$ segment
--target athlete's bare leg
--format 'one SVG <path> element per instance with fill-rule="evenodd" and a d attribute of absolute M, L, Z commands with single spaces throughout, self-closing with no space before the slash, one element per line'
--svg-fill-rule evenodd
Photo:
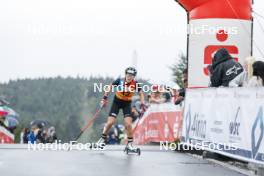
<path fill-rule="evenodd" d="M 107 135 L 109 131 L 113 125 L 116 121 L 116 118 L 111 116 L 109 116 L 103 130 L 102 136 L 101 137 L 97 143 L 97 145 L 101 145 L 101 144 L 105 145 L 107 140 Z"/>
<path fill-rule="evenodd" d="M 111 116 L 109 116 L 107 122 L 104 127 L 103 132 L 103 134 L 107 135 L 109 131 L 115 123 L 116 122 L 116 118 Z"/>
<path fill-rule="evenodd" d="M 124 119 L 124 123 L 127 134 L 128 139 L 129 138 L 133 138 L 132 122 L 132 117 L 125 117 Z"/>

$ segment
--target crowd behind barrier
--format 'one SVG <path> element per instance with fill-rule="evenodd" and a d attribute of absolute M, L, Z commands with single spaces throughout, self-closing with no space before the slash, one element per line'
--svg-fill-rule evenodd
<path fill-rule="evenodd" d="M 20 136 L 20 143 L 29 143 L 27 142 L 34 143 L 51 143 L 57 140 L 55 128 L 46 121 L 44 120 L 34 120 L 25 128 L 21 131 Z M 2 99 L 0 99 L 0 143 L 15 143 L 15 131 L 17 128 L 19 124 L 19 115 L 12 109 L 8 106 L 9 104 L 6 100 Z"/>
<path fill-rule="evenodd" d="M 240 63 L 232 57 L 226 49 L 222 48 L 217 51 L 212 60 L 212 65 L 208 65 L 206 72 L 208 72 L 209 80 L 208 86 L 213 88 L 201 89 L 188 89 L 187 94 L 185 96 L 188 83 L 188 73 L 186 69 L 183 73 L 184 88 L 178 90 L 172 87 L 165 87 L 163 92 L 155 91 L 148 95 L 148 104 L 149 108 L 142 118 L 138 120 L 134 128 L 135 131 L 134 136 L 136 144 L 144 144 L 152 142 L 171 142 L 179 140 L 179 134 L 181 134 L 181 144 L 188 145 L 192 147 L 200 148 L 217 153 L 241 160 L 255 163 L 264 164 L 264 144 L 263 140 L 264 132 L 264 116 L 263 112 L 264 98 L 264 61 L 256 61 L 251 57 L 246 58 L 244 63 Z M 173 104 L 179 105 L 184 108 L 183 112 L 178 106 L 169 106 Z M 172 116 L 168 114 L 174 112 Z M 175 137 L 175 130 L 177 135 Z"/>
<path fill-rule="evenodd" d="M 212 60 L 212 65 L 208 65 L 206 69 L 206 71 L 208 74 L 210 79 L 209 83 L 209 87 L 263 87 L 264 85 L 264 62 L 262 61 L 257 61 L 252 57 L 247 57 L 243 63 L 241 63 L 233 58 L 230 54 L 225 48 L 220 48 L 215 54 Z"/>
<path fill-rule="evenodd" d="M 39 143 L 52 143 L 56 141 L 57 139 L 56 131 L 54 126 L 51 125 L 48 121 L 42 120 L 34 120 L 27 126 L 29 127 L 23 128 L 23 129 L 20 134 L 20 143 L 25 144 L 32 143 L 30 144 Z"/>
<path fill-rule="evenodd" d="M 153 142 L 172 142 L 180 140 L 181 144 L 199 149 L 206 150 L 244 161 L 256 163 L 260 164 L 264 164 L 264 104 L 264 88 L 260 87 L 256 88 L 250 88 L 214 88 L 192 89 L 187 89 L 184 105 L 184 109 L 171 103 L 156 104 L 152 104 L 145 113 L 143 117 L 136 122 L 134 126 L 135 130 L 134 136 L 136 144 L 145 144 Z"/>
<path fill-rule="evenodd" d="M 135 143 L 142 144 L 150 142 L 167 141 L 172 142 L 180 139 L 182 120 L 184 125 L 186 124 L 186 120 L 182 118 L 182 110 L 184 107 L 186 90 L 188 83 L 188 71 L 187 69 L 183 71 L 182 76 L 183 87 L 179 90 L 177 86 L 157 85 L 153 85 L 153 90 L 147 96 L 144 113 L 142 110 L 141 104 L 137 96 L 134 97 L 132 103 L 132 115 L 135 126 L 134 131 Z M 248 87 L 264 87 L 264 62 L 258 61 L 251 57 L 247 58 L 244 63 L 240 63 L 231 56 L 226 49 L 222 48 L 217 51 L 212 59 L 212 65 L 208 65 L 205 71 L 209 74 L 209 87 Z M 20 138 L 21 138 L 21 143 L 35 143 L 49 143 L 54 142 L 57 138 L 55 128 L 49 125 L 43 125 L 43 123 L 37 123 L 39 124 L 30 125 L 22 130 Z M 9 108 L 9 111 L 1 110 L 9 103 L 3 100 L 0 100 L 0 125 L 0 142 L 14 142 L 14 131 L 19 123 L 15 112 Z M 124 126 L 120 125 L 115 125 L 108 135 L 108 144 L 124 144 L 126 137 L 124 131 Z M 225 110 L 220 110 L 213 106 L 219 113 L 225 113 Z M 203 103 L 207 100 L 205 96 L 204 99 L 197 101 Z M 249 100 L 254 104 L 256 100 Z M 238 128 L 236 125 L 231 128 Z M 184 109 L 188 108 L 187 104 Z M 264 158 L 261 154 L 260 158 Z M 264 128 L 262 125 L 260 129 Z M 197 125 L 199 126 L 202 121 Z M 262 138 L 262 132 L 260 136 Z"/>

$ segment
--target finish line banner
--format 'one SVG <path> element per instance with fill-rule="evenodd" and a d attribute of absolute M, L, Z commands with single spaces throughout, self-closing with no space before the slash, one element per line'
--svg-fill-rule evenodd
<path fill-rule="evenodd" d="M 235 158 L 240 160 L 262 164 L 264 164 L 264 141 L 263 137 L 264 133 L 264 117 L 263 113 L 264 99 L 264 88 L 221 88 L 215 89 L 212 88 L 208 89 L 193 89 L 187 90 L 187 95 L 185 101 L 182 132 L 182 143 L 191 146 L 195 146 L 203 144 L 203 149 Z"/>
<path fill-rule="evenodd" d="M 163 104 L 152 104 L 145 113 L 143 117 L 139 120 L 138 125 L 136 121 L 135 123 L 134 132 L 134 140 L 135 144 L 144 144 L 152 142 L 173 142 L 177 140 L 180 140 L 181 133 L 182 119 L 182 109 L 179 107 L 171 103 L 165 103 Z"/>

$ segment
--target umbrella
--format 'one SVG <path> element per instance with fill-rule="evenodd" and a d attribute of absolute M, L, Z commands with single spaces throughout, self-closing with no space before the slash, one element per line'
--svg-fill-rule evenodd
<path fill-rule="evenodd" d="M 8 117 L 8 115 L 6 119 L 7 123 L 7 127 L 14 127 L 18 126 L 19 123 L 17 119 L 13 117 Z"/>
<path fill-rule="evenodd" d="M 2 106 L 3 109 L 8 112 L 8 116 L 10 117 L 19 118 L 19 114 L 17 113 L 12 109 L 6 106 Z"/>
<path fill-rule="evenodd" d="M 37 126 L 41 128 L 51 126 L 51 125 L 47 120 L 43 120 L 37 119 L 39 120 L 34 120 L 30 122 L 30 127 L 35 126 Z"/>
<path fill-rule="evenodd" d="M 7 116 L 8 115 L 8 111 L 7 111 L 2 107 L 0 105 L 0 116 Z"/>
<path fill-rule="evenodd" d="M 0 104 L 1 106 L 5 105 L 9 105 L 10 103 L 4 99 L 0 98 Z"/>

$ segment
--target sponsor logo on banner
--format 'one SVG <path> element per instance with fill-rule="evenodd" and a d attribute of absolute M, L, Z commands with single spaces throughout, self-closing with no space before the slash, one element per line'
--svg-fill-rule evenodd
<path fill-rule="evenodd" d="M 199 118 L 204 116 L 203 115 L 196 113 L 194 116 L 192 125 L 191 126 L 191 130 L 192 136 L 202 139 L 205 139 L 206 137 L 206 120 L 201 119 Z"/>
<path fill-rule="evenodd" d="M 199 28 L 205 25 L 216 28 L 213 32 L 209 30 L 201 34 L 195 33 L 190 33 L 189 40 L 189 54 L 188 52 L 189 60 L 188 64 L 189 66 L 188 74 L 189 72 L 188 83 L 189 87 L 207 87 L 209 82 L 209 72 L 207 66 L 212 64 L 212 61 L 215 53 L 221 48 L 227 49 L 234 59 L 242 63 L 246 57 L 250 56 L 251 50 L 251 36 L 247 35 L 247 31 L 251 31 L 251 21 L 244 20 L 228 19 L 197 19 L 190 21 L 189 26 L 192 26 L 194 28 Z M 237 33 L 235 34 L 227 31 L 228 28 L 237 28 Z M 234 68 L 230 73 L 234 71 L 235 72 L 237 68 Z"/>
<path fill-rule="evenodd" d="M 229 36 L 227 32 L 223 30 L 221 30 L 216 33 L 216 38 L 219 43 L 220 41 L 219 45 L 210 45 L 205 48 L 204 53 L 204 63 L 206 66 L 204 68 L 204 73 L 207 77 L 209 74 L 209 72 L 207 66 L 210 64 L 212 64 L 212 59 L 214 55 L 217 51 L 218 50 L 222 48 L 226 48 L 229 52 L 229 53 L 237 55 L 238 53 L 239 55 L 239 50 L 236 46 L 232 45 L 222 45 L 222 43 L 227 41 Z M 238 71 L 236 67 L 231 69 L 227 74 L 230 75 L 230 74 Z M 238 61 L 238 58 L 235 58 L 236 61 Z"/>
<path fill-rule="evenodd" d="M 238 107 L 234 120 L 229 123 L 229 131 L 230 137 L 229 142 L 236 142 L 241 141 L 240 134 L 240 128 L 241 124 L 240 121 L 239 114 L 241 110 L 241 109 L 242 108 Z"/>
<path fill-rule="evenodd" d="M 230 95 L 226 93 L 222 93 L 216 92 L 215 97 L 216 98 L 228 98 L 229 96 Z"/>
<path fill-rule="evenodd" d="M 256 118 L 252 127 L 251 134 L 251 140 L 252 154 L 252 158 L 255 160 L 258 154 L 259 148 L 260 150 L 261 143 L 263 139 L 264 132 L 263 115 L 263 107 L 260 107 Z"/>
<path fill-rule="evenodd" d="M 238 159 L 259 164 L 264 164 L 264 99 L 262 98 L 264 94 L 264 88 L 236 88 L 232 89 L 228 88 L 221 88 L 217 89 L 191 89 L 187 91 L 187 96 L 185 101 L 185 105 L 183 123 L 183 142 L 189 146 L 193 146 L 197 144 L 203 144 L 204 149 Z M 210 94 L 214 95 L 210 99 L 192 98 L 193 94 L 198 95 L 199 93 L 204 95 Z M 217 147 L 211 147 L 211 145 L 216 145 Z M 228 146 L 233 150 L 229 150 Z M 232 149 L 236 147 L 236 151 Z"/>
<path fill-rule="evenodd" d="M 241 99 L 247 99 L 251 96 L 250 95 L 246 93 L 234 92 L 234 98 Z"/>
<path fill-rule="evenodd" d="M 222 130 L 223 126 L 222 128 L 223 124 L 223 121 L 215 120 L 213 124 L 215 125 L 213 126 L 215 127 L 211 128 L 211 131 L 212 133 L 221 134 L 223 133 L 223 128 Z"/>
<path fill-rule="evenodd" d="M 206 137 L 206 120 L 203 120 L 204 115 L 198 113 L 194 113 L 193 118 L 192 119 L 191 107 L 189 104 L 189 109 L 185 117 L 185 122 L 186 137 L 186 141 L 190 141 L 192 140 L 190 136 L 191 136 L 196 139 L 198 138 L 201 139 L 205 139 Z"/>
<path fill-rule="evenodd" d="M 228 70 L 227 69 L 226 75 L 228 76 L 232 74 L 233 74 L 237 75 L 239 70 L 242 70 L 242 67 L 237 67 L 235 66 L 233 67 Z"/>
<path fill-rule="evenodd" d="M 168 142 L 174 142 L 179 140 L 181 136 L 182 120 L 182 108 L 176 106 L 172 103 L 166 103 L 162 104 L 156 105 L 151 105 L 146 112 L 145 112 L 143 117 L 139 120 L 138 125 L 134 124 L 134 135 L 133 133 L 135 145 L 136 144 L 146 144 L 150 142 L 161 142 L 159 141 Z"/>

